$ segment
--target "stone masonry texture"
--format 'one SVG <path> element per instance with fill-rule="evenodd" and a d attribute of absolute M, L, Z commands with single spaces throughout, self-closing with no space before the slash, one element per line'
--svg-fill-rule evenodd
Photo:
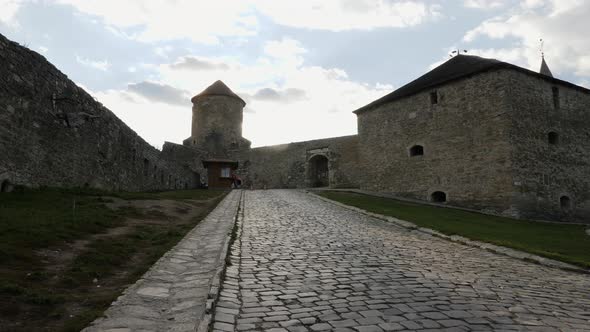
<path fill-rule="evenodd" d="M 106 189 L 127 190 L 177 189 L 195 186 L 198 177 L 191 171 L 173 161 L 163 159 L 160 152 L 146 142 L 110 111 L 74 83 L 39 54 L 8 40 L 0 34 L 0 183 L 7 181 L 16 184 L 29 186 L 82 187 L 86 186 Z"/>
<path fill-rule="evenodd" d="M 414 199 L 429 200 L 432 193 L 438 190 L 446 193 L 448 204 L 472 208 L 515 217 L 566 220 L 589 222 L 590 206 L 590 93 L 586 90 L 513 70 L 503 69 L 479 74 L 439 86 L 383 105 L 358 115 L 360 176 L 360 189 L 390 193 Z M 423 146 L 424 155 L 410 156 L 409 149 L 416 145 Z M 554 145 L 548 142 L 548 132 L 558 132 L 560 141 Z M 559 201 L 562 196 L 570 197 L 572 205 L 569 209 L 562 208 Z M 559 107 L 554 107 L 553 88 L 559 89 Z M 436 104 L 431 104 L 431 92 L 439 96 Z"/>
<path fill-rule="evenodd" d="M 216 157 L 226 157 L 228 152 L 250 148 L 250 142 L 242 137 L 243 107 L 242 101 L 236 98 L 224 96 L 203 96 L 194 101 L 193 108 L 193 115 L 191 137 L 184 142 L 188 145 L 194 145 L 216 153 Z"/>
<path fill-rule="evenodd" d="M 511 171 L 513 179 L 513 204 L 519 207 L 524 217 L 536 217 L 543 216 L 555 219 L 564 219 L 575 218 L 588 221 L 590 214 L 590 94 L 584 91 L 546 81 L 539 78 L 532 78 L 520 72 L 506 71 L 501 74 L 511 87 L 506 96 L 508 103 L 507 113 L 511 115 L 510 140 L 512 151 Z M 559 205 L 561 196 L 569 196 L 572 201 L 572 210 L 564 212 Z M 548 144 L 548 135 L 551 131 L 558 134 L 558 141 L 554 144 Z M 552 93 L 554 87 L 558 92 L 558 106 L 554 105 Z"/>
<path fill-rule="evenodd" d="M 590 279 L 589 275 L 545 267 L 433 237 L 425 233 L 410 231 L 324 201 L 304 192 L 291 190 L 245 191 L 244 215 L 239 236 L 232 249 L 231 265 L 228 269 L 214 317 L 213 331 L 383 331 L 413 330 L 420 331 L 590 331 Z"/>
<path fill-rule="evenodd" d="M 330 186 L 335 188 L 344 187 L 358 187 L 358 136 L 355 135 L 323 139 L 257 148 L 245 151 L 237 156 L 240 161 L 240 168 L 238 172 L 245 178 L 245 186 L 255 188 L 300 188 L 311 187 L 310 179 L 309 160 L 315 156 L 319 155 L 327 157 L 330 171 Z"/>
<path fill-rule="evenodd" d="M 360 114 L 358 119 L 361 168 L 361 188 L 374 191 L 390 192 L 409 198 L 428 200 L 431 193 L 441 191 L 447 193 L 447 200 L 455 205 L 494 209 L 499 213 L 511 214 L 512 177 L 507 170 L 510 166 L 511 147 L 508 137 L 510 121 L 506 115 L 503 94 L 507 93 L 508 86 L 498 72 L 494 72 L 461 80 L 430 91 L 426 91 L 382 106 L 375 110 Z M 424 155 L 411 157 L 408 150 L 415 145 L 424 146 Z M 431 91 L 437 91 L 439 103 L 433 105 L 430 101 Z"/>
<path fill-rule="evenodd" d="M 242 136 L 244 102 L 219 80 L 193 100 L 192 134 L 181 144 L 166 142 L 161 152 L 152 147 L 107 109 L 76 85 L 38 54 L 0 36 L 0 190 L 5 191 L 14 184 L 27 186 L 88 187 L 119 190 L 153 190 L 193 188 L 207 181 L 203 160 L 230 160 L 239 164 L 235 172 L 246 188 L 301 188 L 319 186 L 335 188 L 354 188 L 425 201 L 441 201 L 444 194 L 444 204 L 518 218 L 583 222 L 590 224 L 590 90 L 507 64 L 448 80 L 458 69 L 446 73 L 436 85 L 427 85 L 408 94 L 357 113 L 358 135 L 329 138 L 264 147 L 251 148 L 248 140 Z M 212 93 L 213 86 L 222 87 L 225 93 Z M 411 153 L 415 147 L 424 152 L 416 156 Z"/>

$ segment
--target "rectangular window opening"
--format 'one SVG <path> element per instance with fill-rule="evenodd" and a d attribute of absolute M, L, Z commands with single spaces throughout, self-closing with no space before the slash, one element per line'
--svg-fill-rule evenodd
<path fill-rule="evenodd" d="M 552 90 L 553 100 L 554 108 L 556 109 L 560 108 L 560 99 L 559 90 L 557 87 L 553 87 Z"/>
<path fill-rule="evenodd" d="M 229 178 L 230 176 L 230 168 L 228 167 L 225 167 L 221 168 L 221 177 L 225 178 Z"/>
<path fill-rule="evenodd" d="M 432 105 L 437 104 L 438 104 L 438 96 L 437 91 L 435 91 L 430 93 L 430 101 Z"/>

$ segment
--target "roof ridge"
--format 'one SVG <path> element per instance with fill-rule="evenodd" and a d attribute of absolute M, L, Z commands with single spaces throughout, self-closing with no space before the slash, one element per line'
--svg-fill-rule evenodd
<path fill-rule="evenodd" d="M 544 73 L 540 73 L 505 62 L 499 60 L 472 55 L 461 54 L 455 56 L 410 82 L 404 85 L 390 93 L 354 111 L 357 115 L 364 112 L 389 102 L 406 97 L 443 84 L 452 81 L 487 71 L 503 68 L 507 68 L 515 70 L 531 75 L 551 80 L 590 92 L 589 90 L 569 82 L 558 79 Z"/>

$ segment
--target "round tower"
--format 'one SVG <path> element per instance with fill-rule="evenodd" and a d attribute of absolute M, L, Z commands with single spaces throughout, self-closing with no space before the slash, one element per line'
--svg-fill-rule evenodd
<path fill-rule="evenodd" d="M 202 92 L 193 97 L 191 100 L 193 104 L 192 129 L 191 137 L 185 143 L 203 148 L 215 154 L 221 155 L 233 150 L 235 150 L 249 146 L 249 142 L 242 137 L 243 108 L 247 103 L 227 87 L 222 81 L 218 80 Z"/>

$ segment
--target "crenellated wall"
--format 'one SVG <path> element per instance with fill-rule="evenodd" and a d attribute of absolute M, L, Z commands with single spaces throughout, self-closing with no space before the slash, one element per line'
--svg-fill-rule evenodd
<path fill-rule="evenodd" d="M 70 187 L 91 187 L 116 190 L 153 190 L 192 187 L 196 185 L 193 172 L 177 163 L 162 159 L 160 151 L 151 146 L 106 108 L 74 83 L 39 54 L 0 36 L 0 182 L 36 187 L 43 186 Z"/>

